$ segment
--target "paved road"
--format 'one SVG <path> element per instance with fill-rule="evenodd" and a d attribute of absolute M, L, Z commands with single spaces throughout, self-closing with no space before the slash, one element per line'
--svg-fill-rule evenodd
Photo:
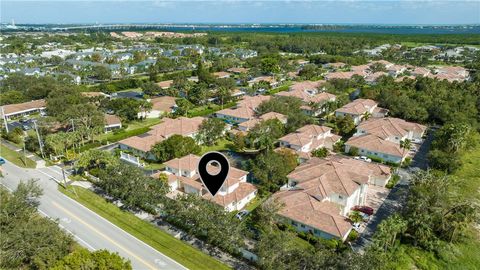
<path fill-rule="evenodd" d="M 34 179 L 38 179 L 38 184 L 44 189 L 44 194 L 40 199 L 39 211 L 44 215 L 54 219 L 58 219 L 59 225 L 67 231 L 73 234 L 78 243 L 91 250 L 105 249 L 116 252 L 130 260 L 134 269 L 171 269 L 176 270 L 187 269 L 173 260 L 152 248 L 88 209 L 75 201 L 66 196 L 57 190 L 57 183 L 51 178 L 62 179 L 62 173 L 60 168 L 56 166 L 33 169 L 27 169 L 21 168 L 7 161 L 2 167 L 4 177 L 0 179 L 0 183 L 11 190 L 15 189 L 18 184 L 21 180 Z"/>
<path fill-rule="evenodd" d="M 365 247 L 369 245 L 376 230 L 379 224 L 385 219 L 391 215 L 400 211 L 405 205 L 408 193 L 410 174 L 403 169 L 399 169 L 397 173 L 401 176 L 401 180 L 394 186 L 380 207 L 368 223 L 365 229 L 358 240 L 353 243 L 352 246 L 353 250 L 361 252 Z"/>

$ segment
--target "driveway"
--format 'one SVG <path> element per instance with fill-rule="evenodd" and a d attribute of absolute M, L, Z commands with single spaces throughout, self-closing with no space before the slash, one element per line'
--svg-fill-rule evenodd
<path fill-rule="evenodd" d="M 378 208 L 367 224 L 357 241 L 352 244 L 352 249 L 357 252 L 361 252 L 370 242 L 377 228 L 381 221 L 393 214 L 400 211 L 405 205 L 408 192 L 409 182 L 410 176 L 408 172 L 403 169 L 399 169 L 398 173 L 401 177 L 400 181 L 388 192 L 379 187 L 371 188 L 368 195 L 373 195 L 372 198 L 367 199 L 367 204 L 371 203 L 371 207 L 375 209 L 376 205 Z"/>

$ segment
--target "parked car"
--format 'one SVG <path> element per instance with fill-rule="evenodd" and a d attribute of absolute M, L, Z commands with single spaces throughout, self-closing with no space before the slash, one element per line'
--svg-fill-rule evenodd
<path fill-rule="evenodd" d="M 360 223 L 354 223 L 352 226 L 355 231 L 356 229 L 357 233 L 360 229 L 360 225 L 361 227 Z"/>
<path fill-rule="evenodd" d="M 0 157 L 0 165 L 2 165 L 6 163 L 6 160 L 5 159 Z"/>
<path fill-rule="evenodd" d="M 366 214 L 367 213 L 360 212 L 361 217 L 362 215 L 362 219 L 364 222 L 368 222 L 370 218 L 370 215 Z"/>
<path fill-rule="evenodd" d="M 249 212 L 248 210 L 243 210 L 239 212 L 234 216 L 237 218 L 240 220 L 241 220 L 250 213 Z"/>
<path fill-rule="evenodd" d="M 368 215 L 372 215 L 374 213 L 374 209 L 368 206 L 356 206 L 352 208 L 354 209 L 352 210 L 358 211 L 362 213 L 364 213 Z"/>
<path fill-rule="evenodd" d="M 367 162 L 371 162 L 373 161 L 369 158 L 365 156 L 360 156 L 360 159 L 365 161 Z"/>

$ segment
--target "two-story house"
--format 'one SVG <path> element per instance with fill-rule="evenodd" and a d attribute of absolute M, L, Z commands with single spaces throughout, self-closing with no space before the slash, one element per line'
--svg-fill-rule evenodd
<path fill-rule="evenodd" d="M 333 149 L 333 145 L 341 139 L 341 137 L 337 135 L 331 133 L 331 128 L 323 126 L 315 125 L 311 124 L 298 129 L 294 132 L 279 138 L 280 147 L 284 147 L 292 149 L 298 152 L 304 153 L 308 153 L 314 150 L 324 147 L 328 149 Z"/>
<path fill-rule="evenodd" d="M 279 96 L 284 96 L 295 97 L 301 99 L 303 103 L 302 109 L 307 115 L 311 115 L 316 116 L 325 111 L 322 109 L 322 105 L 328 102 L 334 101 L 336 100 L 336 96 L 327 92 L 323 92 L 322 85 L 325 84 L 325 81 L 305 81 L 303 82 L 294 83 L 290 88 L 289 91 L 283 91 L 274 95 Z M 313 104 L 317 104 L 316 108 L 311 106 Z"/>
<path fill-rule="evenodd" d="M 369 99 L 357 99 L 353 101 L 336 110 L 335 111 L 335 116 L 340 117 L 351 116 L 356 126 L 359 125 L 363 118 L 367 116 L 379 117 L 383 117 L 389 112 L 385 109 L 378 107 L 378 103 L 373 100 Z"/>
<path fill-rule="evenodd" d="M 248 172 L 235 168 L 231 166 L 227 178 L 217 194 L 213 198 L 204 186 L 201 181 L 198 174 L 197 169 L 200 157 L 191 154 L 180 158 L 178 158 L 165 162 L 165 169 L 164 173 L 168 175 L 170 190 L 179 194 L 195 194 L 216 203 L 221 206 L 228 212 L 240 210 L 257 195 L 257 188 L 252 184 L 247 182 L 247 178 Z M 215 171 L 219 169 L 211 165 L 207 170 Z"/>
<path fill-rule="evenodd" d="M 383 160 L 395 163 L 401 163 L 407 156 L 410 149 L 403 149 L 401 146 L 401 142 L 406 140 L 415 141 L 420 141 L 422 138 L 426 130 L 426 126 L 410 122 L 397 118 L 389 118 L 373 118 L 361 123 L 357 128 L 357 132 L 345 144 L 345 151 L 349 152 L 353 147 L 357 148 L 360 155 L 375 157 Z"/>
<path fill-rule="evenodd" d="M 220 118 L 228 122 L 233 124 L 237 124 L 242 123 L 255 118 L 256 109 L 262 102 L 270 100 L 270 96 L 257 95 L 259 96 L 244 96 L 241 101 L 239 101 L 235 107 L 221 110 L 216 112 L 215 114 L 217 118 Z"/>
<path fill-rule="evenodd" d="M 164 117 L 162 123 L 152 126 L 150 131 L 146 133 L 124 139 L 118 142 L 120 149 L 132 152 L 136 155 L 148 159 L 154 159 L 153 154 L 149 152 L 155 144 L 159 143 L 173 135 L 177 134 L 186 137 L 190 137 L 195 139 L 201 124 L 205 118 L 201 117 L 185 118 L 187 117 L 181 117 L 174 119 Z"/>
<path fill-rule="evenodd" d="M 391 176 L 390 168 L 383 165 L 365 162 L 341 156 L 334 156 L 325 159 L 313 158 L 298 167 L 288 175 L 288 184 L 272 196 L 284 205 L 278 212 L 281 221 L 289 224 L 299 231 L 312 233 L 317 236 L 329 239 L 334 238 L 345 240 L 352 228 L 347 216 L 355 205 L 365 205 L 367 194 L 368 185 L 383 185 L 387 183 Z"/>

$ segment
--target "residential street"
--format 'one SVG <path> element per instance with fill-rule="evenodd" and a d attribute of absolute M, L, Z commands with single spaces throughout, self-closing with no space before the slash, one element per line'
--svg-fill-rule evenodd
<path fill-rule="evenodd" d="M 408 182 L 410 175 L 404 169 L 399 169 L 398 173 L 401 175 L 401 179 L 397 185 L 392 189 L 383 203 L 368 223 L 365 229 L 358 240 L 352 244 L 353 251 L 362 251 L 371 241 L 371 239 L 381 221 L 393 214 L 401 210 L 404 205 L 406 201 L 406 197 L 408 193 Z"/>
<path fill-rule="evenodd" d="M 400 175 L 401 179 L 388 195 L 383 203 L 368 223 L 365 229 L 358 240 L 352 244 L 352 248 L 356 251 L 362 251 L 370 242 L 377 227 L 381 222 L 383 220 L 395 213 L 400 211 L 405 206 L 406 198 L 408 194 L 409 182 L 412 173 L 417 170 L 420 169 L 424 170 L 428 168 L 427 159 L 427 155 L 434 137 L 435 128 L 432 128 L 428 133 L 426 138 L 420 146 L 412 160 L 411 166 L 407 169 L 399 168 L 397 172 Z"/>
<path fill-rule="evenodd" d="M 58 219 L 60 226 L 75 236 L 75 240 L 83 246 L 91 250 L 105 249 L 116 252 L 130 260 L 134 269 L 186 269 L 186 268 L 127 233 L 116 226 L 80 204 L 66 196 L 57 190 L 57 183 L 51 178 L 62 179 L 62 173 L 60 168 L 56 166 L 33 169 L 23 169 L 7 161 L 2 167 L 4 177 L 0 179 L 0 183 L 10 190 L 14 190 L 21 180 L 34 179 L 38 179 L 38 183 L 42 187 L 44 194 L 40 199 L 40 203 L 39 210 L 41 214 L 54 219 Z"/>

